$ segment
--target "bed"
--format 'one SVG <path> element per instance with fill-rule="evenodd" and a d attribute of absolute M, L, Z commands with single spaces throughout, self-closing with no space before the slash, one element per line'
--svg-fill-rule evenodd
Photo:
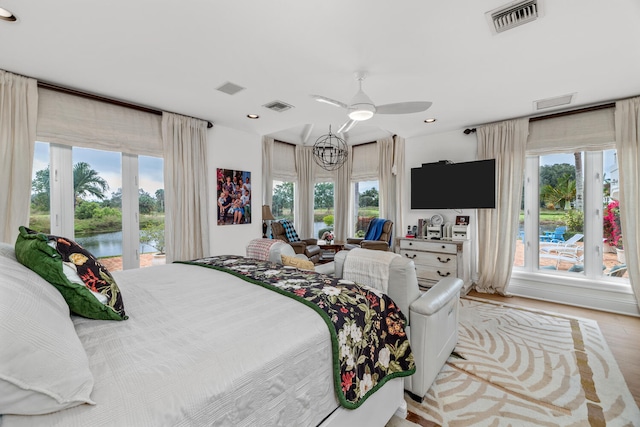
<path fill-rule="evenodd" d="M 190 426 L 205 425 L 238 426 L 294 425 L 299 426 L 384 425 L 398 408 L 403 409 L 404 377 L 414 372 L 408 369 L 384 382 L 351 410 L 336 390 L 335 369 L 332 351 L 332 336 L 323 317 L 308 306 L 222 269 L 180 263 L 111 273 L 119 292 L 108 297 L 109 301 L 120 299 L 127 311 L 118 314 L 127 320 L 96 320 L 69 313 L 66 297 L 38 274 L 18 262 L 12 245 L 0 244 L 0 408 L 5 408 L 0 419 L 1 427 L 28 426 Z"/>

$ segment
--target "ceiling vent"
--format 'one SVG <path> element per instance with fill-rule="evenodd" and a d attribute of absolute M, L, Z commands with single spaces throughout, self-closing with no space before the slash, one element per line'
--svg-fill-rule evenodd
<path fill-rule="evenodd" d="M 219 91 L 225 93 L 229 95 L 233 95 L 245 89 L 245 88 L 238 85 L 230 82 L 227 82 L 216 89 Z"/>
<path fill-rule="evenodd" d="M 262 105 L 265 107 L 271 110 L 278 112 L 283 112 L 292 108 L 293 108 L 293 106 L 284 102 L 280 101 L 275 101 Z"/>
<path fill-rule="evenodd" d="M 488 12 L 485 14 L 489 23 L 491 31 L 495 34 L 503 32 L 518 26 L 535 20 L 543 16 L 542 0 L 526 0 L 513 2 Z"/>
<path fill-rule="evenodd" d="M 533 103 L 534 111 L 537 111 L 545 109 L 557 107 L 570 104 L 572 103 L 575 95 L 575 93 L 564 95 L 557 97 L 534 101 Z"/>

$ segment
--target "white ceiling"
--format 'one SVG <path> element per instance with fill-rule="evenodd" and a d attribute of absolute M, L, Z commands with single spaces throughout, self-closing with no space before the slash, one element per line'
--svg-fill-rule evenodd
<path fill-rule="evenodd" d="M 19 19 L 13 23 L 0 21 L 0 68 L 47 82 L 159 109 L 201 118 L 223 126 L 300 144 L 306 125 L 314 125 L 308 144 L 346 121 L 346 111 L 311 99 L 310 94 L 319 94 L 348 103 L 357 90 L 355 71 L 367 71 L 364 90 L 377 105 L 407 101 L 433 101 L 433 106 L 425 112 L 406 115 L 379 115 L 354 127 L 347 138 L 350 143 L 368 142 L 393 133 L 407 138 L 455 130 L 504 119 L 532 115 L 534 100 L 576 93 L 571 109 L 640 94 L 640 2 L 636 0 L 543 0 L 544 17 L 496 36 L 491 33 L 484 13 L 507 3 L 501 0 L 436 1 L 432 0 L 326 0 L 319 2 L 295 0 L 229 1 L 207 0 L 115 0 L 99 2 L 76 0 L 0 0 L 0 6 L 12 11 Z M 280 114 L 262 107 L 275 99 L 296 107 Z M 247 88 L 232 96 L 215 89 L 228 81 Z M 261 115 L 257 121 L 245 118 L 250 112 Z M 424 124 L 428 117 L 438 118 L 436 123 Z"/>

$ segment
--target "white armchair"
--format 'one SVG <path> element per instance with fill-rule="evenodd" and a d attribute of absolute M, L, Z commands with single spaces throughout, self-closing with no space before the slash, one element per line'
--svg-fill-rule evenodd
<path fill-rule="evenodd" d="M 282 255 L 294 257 L 305 260 L 309 259 L 303 254 L 297 254 L 291 245 L 281 240 L 273 239 L 262 239 L 258 238 L 250 241 L 246 248 L 246 256 L 248 257 L 271 261 L 271 262 L 282 263 Z M 323 264 L 316 264 L 314 268 L 315 271 L 323 274 L 333 274 L 334 270 L 334 262 Z"/>
<path fill-rule="evenodd" d="M 458 278 L 443 278 L 427 292 L 420 292 L 413 261 L 396 254 L 388 255 L 389 261 L 387 292 L 408 319 L 409 324 L 407 331 L 416 363 L 416 373 L 405 379 L 405 389 L 422 399 L 457 343 L 458 333 L 458 312 L 460 291 L 464 282 Z M 367 249 L 353 249 L 355 250 L 338 252 L 335 257 L 335 276 L 350 279 L 343 274 L 346 257 L 356 256 Z"/>

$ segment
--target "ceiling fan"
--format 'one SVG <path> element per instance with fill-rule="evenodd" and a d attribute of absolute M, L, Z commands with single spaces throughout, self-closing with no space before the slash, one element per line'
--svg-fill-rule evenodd
<path fill-rule="evenodd" d="M 349 104 L 319 95 L 311 95 L 315 100 L 348 110 L 348 114 L 349 120 L 338 129 L 337 133 L 346 133 L 359 121 L 369 120 L 375 114 L 408 114 L 420 112 L 427 110 L 432 104 L 432 102 L 424 101 L 406 102 L 387 104 L 376 106 L 370 98 L 362 91 L 362 81 L 366 78 L 366 74 L 359 71 L 356 75 L 356 79 L 359 83 L 359 90 Z"/>

